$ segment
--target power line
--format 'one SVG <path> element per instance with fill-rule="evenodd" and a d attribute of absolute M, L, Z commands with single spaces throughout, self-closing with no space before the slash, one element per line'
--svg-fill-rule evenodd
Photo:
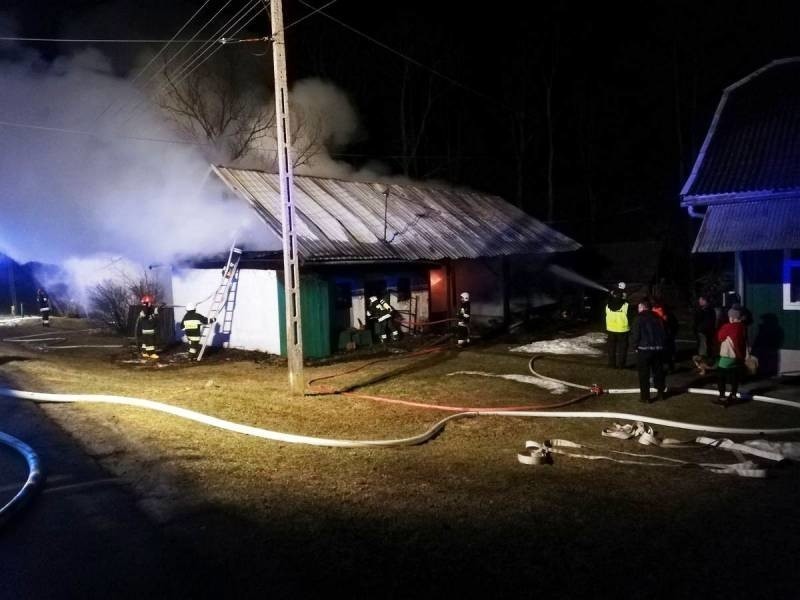
<path fill-rule="evenodd" d="M 232 0 L 228 0 L 213 16 L 208 19 L 205 23 L 194 35 L 191 39 L 195 39 L 202 31 L 206 29 L 221 12 L 230 4 Z M 184 43 L 172 57 L 166 61 L 163 67 L 164 69 L 181 54 L 189 43 Z M 160 71 L 155 71 L 142 86 L 143 92 L 147 88 L 154 79 L 158 76 Z M 128 102 L 115 112 L 114 117 L 117 116 L 131 105 L 131 102 Z M 133 108 L 131 116 L 134 114 L 143 101 L 140 100 Z M 196 49 L 190 56 L 190 58 L 200 50 Z M 151 60 L 148 66 L 155 61 Z M 219 30 L 215 36 L 216 38 L 219 32 Z M 202 44 L 201 48 L 207 44 Z"/>
<path fill-rule="evenodd" d="M 197 11 L 195 11 L 173 36 L 170 41 L 166 42 L 156 54 L 151 59 L 140 72 L 136 74 L 131 83 L 135 83 L 169 46 L 197 16 L 209 3 L 212 0 L 206 0 Z M 108 110 L 115 104 L 116 100 L 112 100 L 100 114 L 96 119 L 98 120 L 103 117 Z M 188 44 L 187 41 L 182 48 Z"/>
<path fill-rule="evenodd" d="M 446 81 L 453 85 L 470 92 L 484 99 L 489 100 L 505 109 L 509 109 L 494 97 L 473 88 L 431 67 L 430 67 L 371 36 L 332 16 L 321 9 L 325 7 L 317 8 L 309 4 L 303 0 L 299 0 L 300 3 L 307 7 L 312 9 L 332 21 L 388 51 Z"/>
<path fill-rule="evenodd" d="M 0 126 L 36 130 L 50 132 L 54 132 L 81 135 L 89 137 L 93 137 L 101 139 L 111 137 L 159 143 L 204 146 L 209 145 L 198 142 L 186 140 L 176 140 L 143 136 L 133 136 L 120 134 L 112 136 L 104 135 L 93 132 L 83 130 L 53 127 L 30 124 L 5 121 L 0 120 Z"/>
<path fill-rule="evenodd" d="M 125 39 L 91 38 L 82 39 L 74 38 L 51 38 L 29 37 L 0 37 L 0 41 L 21 42 L 71 43 L 108 43 L 135 44 L 178 43 L 182 42 L 203 44 L 204 43 L 217 41 L 219 40 L 169 39 Z"/>
<path fill-rule="evenodd" d="M 294 26 L 317 13 L 322 11 L 336 2 L 338 0 L 330 0 L 329 2 L 298 19 L 283 28 L 283 32 Z M 273 36 L 276 34 L 273 32 Z"/>
<path fill-rule="evenodd" d="M 176 69 L 176 81 L 172 84 L 176 85 L 185 79 L 223 47 L 223 43 L 216 47 L 210 45 L 197 49 Z M 255 8 L 259 8 L 261 0 L 254 0 L 252 3 L 247 3 L 241 8 L 221 27 L 216 32 L 215 39 L 224 40 L 224 36 L 231 32 L 233 28 Z M 129 116 L 123 121 L 123 125 L 136 116 L 138 110 L 146 100 L 142 99 L 130 111 Z M 231 35 L 235 36 L 257 16 L 259 9 L 252 16 Z M 166 88 L 168 81 L 160 85 L 152 94 L 156 95 Z M 148 79 L 144 86 L 146 88 L 158 73 Z M 176 54 L 169 62 L 179 55 Z M 203 28 L 208 27 L 208 22 Z M 207 53 L 212 50 L 210 54 Z"/>

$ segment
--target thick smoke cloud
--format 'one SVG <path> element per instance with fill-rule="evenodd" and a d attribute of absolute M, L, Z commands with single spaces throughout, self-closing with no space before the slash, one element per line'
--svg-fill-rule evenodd
<path fill-rule="evenodd" d="M 241 201 L 223 202 L 221 187 L 206 177 L 209 166 L 196 145 L 158 142 L 152 139 L 179 139 L 129 82 L 113 75 L 108 60 L 94 49 L 46 63 L 34 52 L 15 49 L 10 58 L 0 61 L 0 120 L 7 124 L 0 126 L 0 249 L 20 261 L 64 262 L 67 257 L 105 253 L 118 254 L 143 264 L 166 261 L 178 255 L 205 254 L 225 250 L 236 231 L 261 248 L 277 248 L 277 241 Z"/>

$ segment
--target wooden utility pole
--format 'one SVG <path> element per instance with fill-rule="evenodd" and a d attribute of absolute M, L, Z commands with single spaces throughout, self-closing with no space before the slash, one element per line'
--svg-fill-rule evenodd
<path fill-rule="evenodd" d="M 282 208 L 282 233 L 285 297 L 286 345 L 290 391 L 293 396 L 303 396 L 305 389 L 303 370 L 303 359 L 300 292 L 297 238 L 295 230 L 295 209 L 293 199 L 292 150 L 286 67 L 282 4 L 281 0 L 271 0 L 270 5 L 274 75 L 274 87 L 277 139 L 277 150 Z"/>

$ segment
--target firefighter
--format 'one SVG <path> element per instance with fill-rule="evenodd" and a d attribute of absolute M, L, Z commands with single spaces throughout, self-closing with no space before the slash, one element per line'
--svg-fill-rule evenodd
<path fill-rule="evenodd" d="M 137 325 L 137 332 L 140 342 L 142 358 L 158 359 L 159 355 L 155 351 L 157 328 L 158 307 L 153 305 L 153 297 L 146 295 L 141 298 L 141 307 L 138 318 Z"/>
<path fill-rule="evenodd" d="M 460 306 L 457 315 L 457 344 L 459 347 L 463 347 L 469 344 L 469 332 L 470 314 L 471 310 L 470 305 L 470 296 L 468 292 L 462 292 L 460 295 Z"/>
<path fill-rule="evenodd" d="M 196 360 L 201 347 L 202 326 L 216 322 L 215 318 L 209 319 L 196 311 L 196 304 L 190 303 L 185 306 L 187 311 L 181 322 L 181 328 L 185 330 L 186 336 L 189 342 L 189 347 L 188 351 L 190 360 Z"/>
<path fill-rule="evenodd" d="M 387 300 L 374 296 L 370 296 L 366 313 L 368 318 L 375 321 L 379 338 L 381 343 L 385 343 L 390 335 L 393 342 L 399 338 L 399 332 L 394 325 L 392 317 L 394 310 Z"/>
<path fill-rule="evenodd" d="M 50 325 L 49 319 L 50 315 L 50 306 L 49 299 L 46 293 L 43 289 L 39 288 L 37 291 L 37 301 L 41 318 L 42 327 L 49 327 Z"/>
<path fill-rule="evenodd" d="M 626 365 L 630 326 L 628 316 L 629 305 L 626 300 L 625 287 L 625 282 L 619 282 L 615 288 L 611 290 L 609 299 L 605 309 L 607 338 L 608 366 L 612 368 L 623 369 Z"/>

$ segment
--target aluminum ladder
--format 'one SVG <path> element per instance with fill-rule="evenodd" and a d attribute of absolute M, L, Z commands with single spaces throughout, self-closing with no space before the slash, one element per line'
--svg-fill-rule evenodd
<path fill-rule="evenodd" d="M 227 307 L 232 287 L 235 290 L 237 286 L 235 283 L 239 264 L 242 254 L 242 249 L 235 247 L 235 242 L 231 248 L 226 265 L 222 271 L 220 283 L 215 293 L 208 316 L 209 324 L 202 326 L 201 337 L 201 348 L 196 361 L 201 361 L 215 325 L 210 320 L 216 319 L 221 309 L 227 314 Z"/>

